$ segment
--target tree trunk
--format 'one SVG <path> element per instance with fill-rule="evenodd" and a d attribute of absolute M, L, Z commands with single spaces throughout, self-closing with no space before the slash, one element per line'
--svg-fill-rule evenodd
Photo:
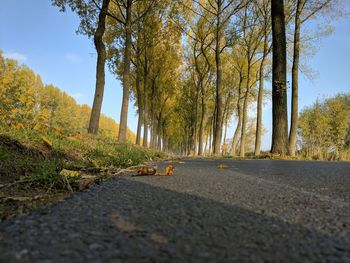
<path fill-rule="evenodd" d="M 226 100 L 224 110 L 223 116 L 224 128 L 225 126 L 224 133 L 223 144 L 226 144 L 226 140 L 228 121 L 229 105 L 231 98 L 231 94 L 230 92 Z"/>
<path fill-rule="evenodd" d="M 139 108 L 138 121 L 137 130 L 136 139 L 136 143 L 137 145 L 141 145 L 141 137 L 142 121 L 142 112 Z"/>
<path fill-rule="evenodd" d="M 158 131 L 157 146 L 157 148 L 160 152 L 161 150 L 162 145 L 162 141 L 161 137 L 162 139 L 161 128 L 160 129 L 161 124 L 159 122 L 158 124 L 158 128 L 159 126 Z"/>
<path fill-rule="evenodd" d="M 154 149 L 156 145 L 156 130 L 155 121 L 156 117 L 155 108 L 155 93 L 156 95 L 155 88 L 155 81 L 153 78 L 152 82 L 151 91 L 151 106 L 150 110 L 151 118 L 151 132 L 150 143 L 150 147 Z"/>
<path fill-rule="evenodd" d="M 207 149 L 209 136 L 207 136 L 205 137 L 205 141 L 204 152 L 201 154 L 204 155 L 207 151 Z"/>
<path fill-rule="evenodd" d="M 198 154 L 199 156 L 203 155 L 203 144 L 204 130 L 206 122 L 206 107 L 205 96 L 205 92 L 204 87 L 202 82 L 201 84 L 201 115 L 199 131 L 199 139 L 198 144 L 199 142 L 198 150 Z"/>
<path fill-rule="evenodd" d="M 141 145 L 141 136 L 142 122 L 143 114 L 142 97 L 140 84 L 141 80 L 140 65 L 140 56 L 139 49 L 136 53 L 137 56 L 136 61 L 137 59 L 136 68 L 136 90 L 137 94 L 138 114 L 138 121 L 136 139 L 136 143 L 137 145 Z"/>
<path fill-rule="evenodd" d="M 295 157 L 296 145 L 297 136 L 298 120 L 298 77 L 299 69 L 300 47 L 300 37 L 301 17 L 300 19 L 302 8 L 302 1 L 298 0 L 297 5 L 297 9 L 295 17 L 295 21 L 294 44 L 293 62 L 292 71 L 292 94 L 291 121 L 291 125 L 289 139 L 289 152 L 291 156 Z"/>
<path fill-rule="evenodd" d="M 258 93 L 257 112 L 256 132 L 255 145 L 255 150 L 254 154 L 255 156 L 259 156 L 261 151 L 261 147 L 262 127 L 263 127 L 262 122 L 263 97 L 264 93 L 264 79 L 265 61 L 267 56 L 268 50 L 268 41 L 267 26 L 265 23 L 265 29 L 264 44 L 263 55 L 259 70 L 259 89 Z"/>
<path fill-rule="evenodd" d="M 162 112 L 160 111 L 158 115 L 157 130 L 157 135 L 158 133 L 157 142 L 156 140 L 157 147 L 155 147 L 159 150 L 161 150 L 161 136 L 162 138 L 161 130 L 162 116 Z"/>
<path fill-rule="evenodd" d="M 232 155 L 235 156 L 237 155 L 236 151 L 239 139 L 239 135 L 241 130 L 242 124 L 242 113 L 241 94 L 241 87 L 243 79 L 242 75 L 240 73 L 240 80 L 238 89 L 239 93 L 238 91 L 237 109 L 237 112 L 238 120 L 236 129 L 233 137 L 232 144 Z"/>
<path fill-rule="evenodd" d="M 241 130 L 242 124 L 242 113 L 241 104 L 239 107 L 238 121 L 237 126 L 235 130 L 234 136 L 232 142 L 232 155 L 235 156 L 237 155 L 237 152 L 236 152 L 239 140 L 239 135 Z"/>
<path fill-rule="evenodd" d="M 193 155 L 196 155 L 198 151 L 197 147 L 198 129 L 198 105 L 199 95 L 200 91 L 198 87 L 197 88 L 196 93 L 196 97 L 195 114 L 194 130 L 193 147 Z"/>
<path fill-rule="evenodd" d="M 212 153 L 212 138 L 213 134 L 212 130 L 213 132 L 212 126 L 212 122 L 209 127 L 210 127 L 209 132 L 209 151 L 208 149 L 209 155 Z"/>
<path fill-rule="evenodd" d="M 246 127 L 248 120 L 248 101 L 250 85 L 251 69 L 251 57 L 250 48 L 248 48 L 248 53 L 247 55 L 248 59 L 246 88 L 245 93 L 243 105 L 242 124 L 241 134 L 240 153 L 240 157 L 245 157 L 245 152 L 246 132 Z"/>
<path fill-rule="evenodd" d="M 249 83 L 246 89 L 243 105 L 242 122 L 241 134 L 240 151 L 240 157 L 245 157 L 245 152 L 246 126 L 248 119 L 248 99 Z M 248 78 L 249 81 L 249 76 Z M 249 72 L 249 68 L 248 71 Z M 249 75 L 249 73 L 247 74 Z"/>
<path fill-rule="evenodd" d="M 120 123 L 118 140 L 122 142 L 127 141 L 127 129 L 128 107 L 129 102 L 130 82 L 130 70 L 131 54 L 132 36 L 131 21 L 132 17 L 131 16 L 132 0 L 127 0 L 126 13 L 125 36 L 124 59 L 123 82 L 123 94 L 121 111 L 120 116 Z"/>
<path fill-rule="evenodd" d="M 221 8 L 222 0 L 217 1 L 218 7 L 217 19 L 216 30 L 216 45 L 215 50 L 216 72 L 216 116 L 214 134 L 213 150 L 214 154 L 220 154 L 220 148 L 222 136 L 222 120 L 223 116 L 222 111 L 222 73 L 221 50 L 221 45 L 220 45 L 222 37 L 222 31 L 221 18 L 220 20 L 221 14 Z"/>
<path fill-rule="evenodd" d="M 286 42 L 285 25 L 284 4 L 284 0 L 271 0 L 272 31 L 273 39 L 273 72 L 272 81 L 273 85 L 272 94 L 272 100 L 273 124 L 271 153 L 286 155 L 288 152 L 288 127 L 287 104 L 286 79 Z"/>
<path fill-rule="evenodd" d="M 103 42 L 103 37 L 105 30 L 105 22 L 107 14 L 109 4 L 110 0 L 103 0 L 102 7 L 99 16 L 97 28 L 94 35 L 94 42 L 97 53 L 96 78 L 95 92 L 93 104 L 89 122 L 88 133 L 97 134 L 99 129 L 99 122 L 101 111 L 103 99 L 104 90 L 105 82 L 105 69 L 106 53 L 105 46 Z"/>
<path fill-rule="evenodd" d="M 143 103 L 144 101 L 143 114 L 144 131 L 143 136 L 143 146 L 147 148 L 148 146 L 148 109 L 147 100 L 148 102 L 147 93 L 147 87 L 148 69 L 147 51 L 145 48 L 145 52 L 144 71 L 143 81 L 144 95 L 143 93 L 144 98 Z"/>
<path fill-rule="evenodd" d="M 225 122 L 225 126 L 224 135 L 223 144 L 226 144 L 227 128 L 228 128 L 228 115 L 226 115 Z"/>

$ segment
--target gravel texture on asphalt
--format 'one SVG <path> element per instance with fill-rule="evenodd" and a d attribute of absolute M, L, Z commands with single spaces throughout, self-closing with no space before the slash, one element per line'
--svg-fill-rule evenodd
<path fill-rule="evenodd" d="M 0 262 L 183 262 L 350 262 L 350 163 L 337 163 L 255 160 L 238 161 L 225 159 L 185 159 L 183 163 L 175 163 L 176 171 L 173 177 L 138 177 L 122 176 L 90 189 L 74 194 L 62 202 L 41 208 L 29 215 L 23 215 L 0 224 Z M 168 163 L 160 163 L 159 167 L 162 171 Z M 217 168 L 218 163 L 228 166 L 222 169 Z"/>

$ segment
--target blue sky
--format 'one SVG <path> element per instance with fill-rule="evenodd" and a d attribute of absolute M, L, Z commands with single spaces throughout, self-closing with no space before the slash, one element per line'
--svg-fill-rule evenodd
<path fill-rule="evenodd" d="M 0 13 L 0 48 L 7 57 L 16 58 L 27 65 L 42 77 L 44 83 L 54 85 L 65 91 L 76 99 L 80 103 L 92 104 L 93 99 L 95 79 L 96 53 L 92 41 L 85 36 L 75 34 L 79 24 L 79 18 L 68 10 L 64 13 L 59 12 L 58 8 L 51 5 L 51 0 L 0 0 L 1 4 Z M 320 41 L 317 54 L 308 60 L 308 64 L 319 74 L 312 82 L 301 75 L 300 82 L 300 108 L 310 105 L 318 98 L 324 98 L 340 92 L 350 92 L 349 78 L 350 74 L 350 16 L 334 22 L 335 32 L 330 36 Z M 112 75 L 108 71 L 106 77 L 105 96 L 102 111 L 107 115 L 112 117 L 119 122 L 119 117 L 122 95 L 120 82 Z M 263 115 L 264 121 L 264 126 L 268 131 L 263 138 L 263 149 L 269 149 L 271 141 L 271 104 L 265 106 Z M 130 128 L 136 132 L 137 120 L 134 106 L 130 108 L 128 122 Z M 233 133 L 233 126 L 229 130 L 230 138 Z"/>

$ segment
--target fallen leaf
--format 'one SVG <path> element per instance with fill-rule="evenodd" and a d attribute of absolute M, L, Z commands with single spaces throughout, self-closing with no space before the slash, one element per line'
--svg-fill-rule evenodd
<path fill-rule="evenodd" d="M 166 175 L 170 176 L 174 174 L 175 170 L 175 167 L 171 165 L 170 165 L 166 167 L 166 173 L 165 171 Z"/>
<path fill-rule="evenodd" d="M 229 167 L 228 166 L 223 164 L 219 164 L 218 166 L 217 164 L 217 168 L 221 169 Z"/>
<path fill-rule="evenodd" d="M 155 167 L 145 166 L 141 167 L 140 167 L 137 172 L 137 176 L 155 175 L 157 170 Z"/>

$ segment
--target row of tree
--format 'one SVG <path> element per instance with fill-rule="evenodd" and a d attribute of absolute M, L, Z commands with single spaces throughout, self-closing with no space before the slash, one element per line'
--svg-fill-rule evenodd
<path fill-rule="evenodd" d="M 24 65 L 19 65 L 17 61 L 5 58 L 0 50 L 0 120 L 3 122 L 15 127 L 22 127 L 31 129 L 46 130 L 54 130 L 66 134 L 86 133 L 88 127 L 91 108 L 86 104 L 80 105 L 70 96 L 52 85 L 47 85 L 43 84 L 41 77 Z M 116 137 L 118 132 L 119 126 L 113 119 L 102 114 L 100 121 L 100 132 L 103 136 Z M 134 141 L 136 136 L 129 130 L 128 135 L 129 140 Z"/>
<path fill-rule="evenodd" d="M 188 154 L 220 153 L 227 140 L 227 127 L 234 115 L 237 121 L 237 126 L 233 135 L 231 147 L 232 153 L 244 156 L 251 140 L 247 141 L 247 135 L 252 125 L 247 125 L 255 120 L 254 154 L 259 156 L 263 131 L 262 120 L 263 99 L 270 94 L 265 88 L 266 80 L 272 80 L 273 125 L 272 153 L 295 155 L 298 123 L 298 74 L 300 70 L 300 54 L 316 39 L 331 32 L 327 26 L 319 27 L 303 37 L 302 28 L 307 22 L 316 18 L 319 14 L 331 16 L 340 5 L 337 1 L 323 0 L 191 0 L 51 0 L 64 11 L 67 5 L 80 16 L 81 22 L 79 31 L 93 38 L 97 52 L 96 89 L 88 131 L 96 134 L 99 130 L 99 120 L 102 106 L 106 63 L 112 73 L 121 80 L 123 88 L 123 96 L 118 137 L 121 142 L 126 140 L 128 106 L 131 95 L 138 110 L 138 123 L 136 143 L 155 148 L 175 151 Z M 287 104 L 287 49 L 292 50 L 289 55 L 292 65 L 292 110 L 290 131 L 288 127 Z M 256 117 L 250 118 L 249 110 L 256 108 Z"/>

